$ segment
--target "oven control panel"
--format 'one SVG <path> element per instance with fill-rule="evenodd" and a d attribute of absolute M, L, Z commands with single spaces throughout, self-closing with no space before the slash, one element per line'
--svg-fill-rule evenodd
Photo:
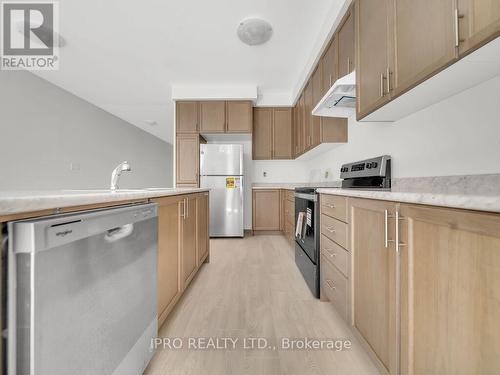
<path fill-rule="evenodd" d="M 390 164 L 390 156 L 385 155 L 380 157 L 375 158 L 343 165 L 340 170 L 341 174 L 341 179 L 348 179 L 368 177 L 387 177 L 387 174 L 391 172 L 387 169 Z"/>

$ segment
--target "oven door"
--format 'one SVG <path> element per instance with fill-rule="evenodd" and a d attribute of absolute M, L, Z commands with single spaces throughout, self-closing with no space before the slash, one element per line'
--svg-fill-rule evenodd
<path fill-rule="evenodd" d="M 295 192 L 295 238 L 296 242 L 305 252 L 314 264 L 318 264 L 318 252 L 317 235 L 316 231 L 320 229 L 317 225 L 317 194 L 308 194 Z"/>

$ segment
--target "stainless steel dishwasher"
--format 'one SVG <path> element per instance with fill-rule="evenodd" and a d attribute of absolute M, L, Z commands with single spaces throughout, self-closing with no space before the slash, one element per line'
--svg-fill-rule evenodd
<path fill-rule="evenodd" d="M 8 375 L 107 375 L 137 375 L 142 373 L 152 356 L 151 339 L 157 335 L 157 207 L 154 203 L 75 213 L 9 223 L 8 270 Z"/>

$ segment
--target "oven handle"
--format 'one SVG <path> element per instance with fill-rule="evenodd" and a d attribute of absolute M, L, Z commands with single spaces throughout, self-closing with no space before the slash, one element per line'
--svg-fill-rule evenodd
<path fill-rule="evenodd" d="M 311 194 L 295 193 L 295 198 L 298 198 L 312 201 L 316 202 L 317 200 L 317 195 L 315 194 Z"/>

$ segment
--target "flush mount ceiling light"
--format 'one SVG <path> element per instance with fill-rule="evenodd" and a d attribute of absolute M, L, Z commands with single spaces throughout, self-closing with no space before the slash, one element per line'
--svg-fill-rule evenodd
<path fill-rule="evenodd" d="M 237 30 L 237 34 L 240 40 L 244 43 L 251 46 L 264 44 L 271 38 L 273 31 L 272 27 L 270 23 L 264 20 L 256 18 L 249 18 L 240 22 Z"/>

